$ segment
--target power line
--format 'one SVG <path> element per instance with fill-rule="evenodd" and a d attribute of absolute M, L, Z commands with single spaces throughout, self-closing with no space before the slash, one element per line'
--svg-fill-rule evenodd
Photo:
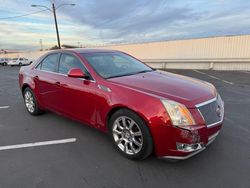
<path fill-rule="evenodd" d="M 11 19 L 20 18 L 18 17 L 23 17 L 35 14 L 46 11 L 48 10 L 42 10 L 40 11 L 32 12 L 27 14 L 19 15 L 18 16 L 6 17 L 0 18 L 0 20 Z"/>

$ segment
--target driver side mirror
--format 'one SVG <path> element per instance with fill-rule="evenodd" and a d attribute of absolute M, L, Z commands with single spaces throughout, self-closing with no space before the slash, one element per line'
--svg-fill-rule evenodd
<path fill-rule="evenodd" d="M 75 68 L 71 69 L 68 73 L 68 77 L 75 78 L 85 78 L 86 79 L 90 77 L 84 73 L 81 69 L 77 68 Z"/>

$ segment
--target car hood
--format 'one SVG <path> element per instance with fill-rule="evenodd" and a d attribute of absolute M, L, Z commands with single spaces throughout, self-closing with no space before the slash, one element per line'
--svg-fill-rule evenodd
<path fill-rule="evenodd" d="M 185 105 L 189 108 L 195 108 L 195 105 L 211 99 L 216 96 L 216 90 L 214 86 L 204 81 L 188 77 L 167 72 L 163 71 L 154 71 L 133 75 L 120 77 L 109 79 L 112 83 L 118 85 L 128 87 L 135 90 L 164 99 L 174 100 L 175 101 L 181 103 Z"/>

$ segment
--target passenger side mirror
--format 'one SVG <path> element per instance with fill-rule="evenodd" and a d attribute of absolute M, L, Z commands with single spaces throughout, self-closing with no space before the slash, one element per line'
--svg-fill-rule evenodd
<path fill-rule="evenodd" d="M 85 78 L 86 79 L 90 77 L 84 73 L 81 69 L 77 68 L 74 68 L 70 70 L 68 74 L 68 77 L 75 78 Z"/>

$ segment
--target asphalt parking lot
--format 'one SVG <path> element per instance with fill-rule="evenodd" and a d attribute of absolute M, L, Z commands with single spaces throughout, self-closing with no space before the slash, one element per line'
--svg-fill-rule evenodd
<path fill-rule="evenodd" d="M 72 138 L 76 138 L 76 142 L 53 145 L 6 150 L 0 150 L 0 188 L 27 188 L 31 187 L 42 188 L 61 188 L 100 187 L 104 188 L 121 187 L 190 187 L 205 187 L 250 188 L 250 72 L 237 72 L 182 70 L 169 70 L 172 72 L 197 78 L 213 83 L 217 88 L 225 102 L 225 118 L 224 127 L 215 141 L 205 150 L 198 155 L 187 160 L 176 162 L 171 162 L 159 159 L 153 156 L 143 161 L 132 161 L 124 158 L 115 151 L 108 136 L 94 129 L 71 120 L 49 112 L 37 117 L 32 117 L 26 112 L 18 85 L 18 73 L 19 67 L 0 67 L 0 146 L 39 142 Z"/>

